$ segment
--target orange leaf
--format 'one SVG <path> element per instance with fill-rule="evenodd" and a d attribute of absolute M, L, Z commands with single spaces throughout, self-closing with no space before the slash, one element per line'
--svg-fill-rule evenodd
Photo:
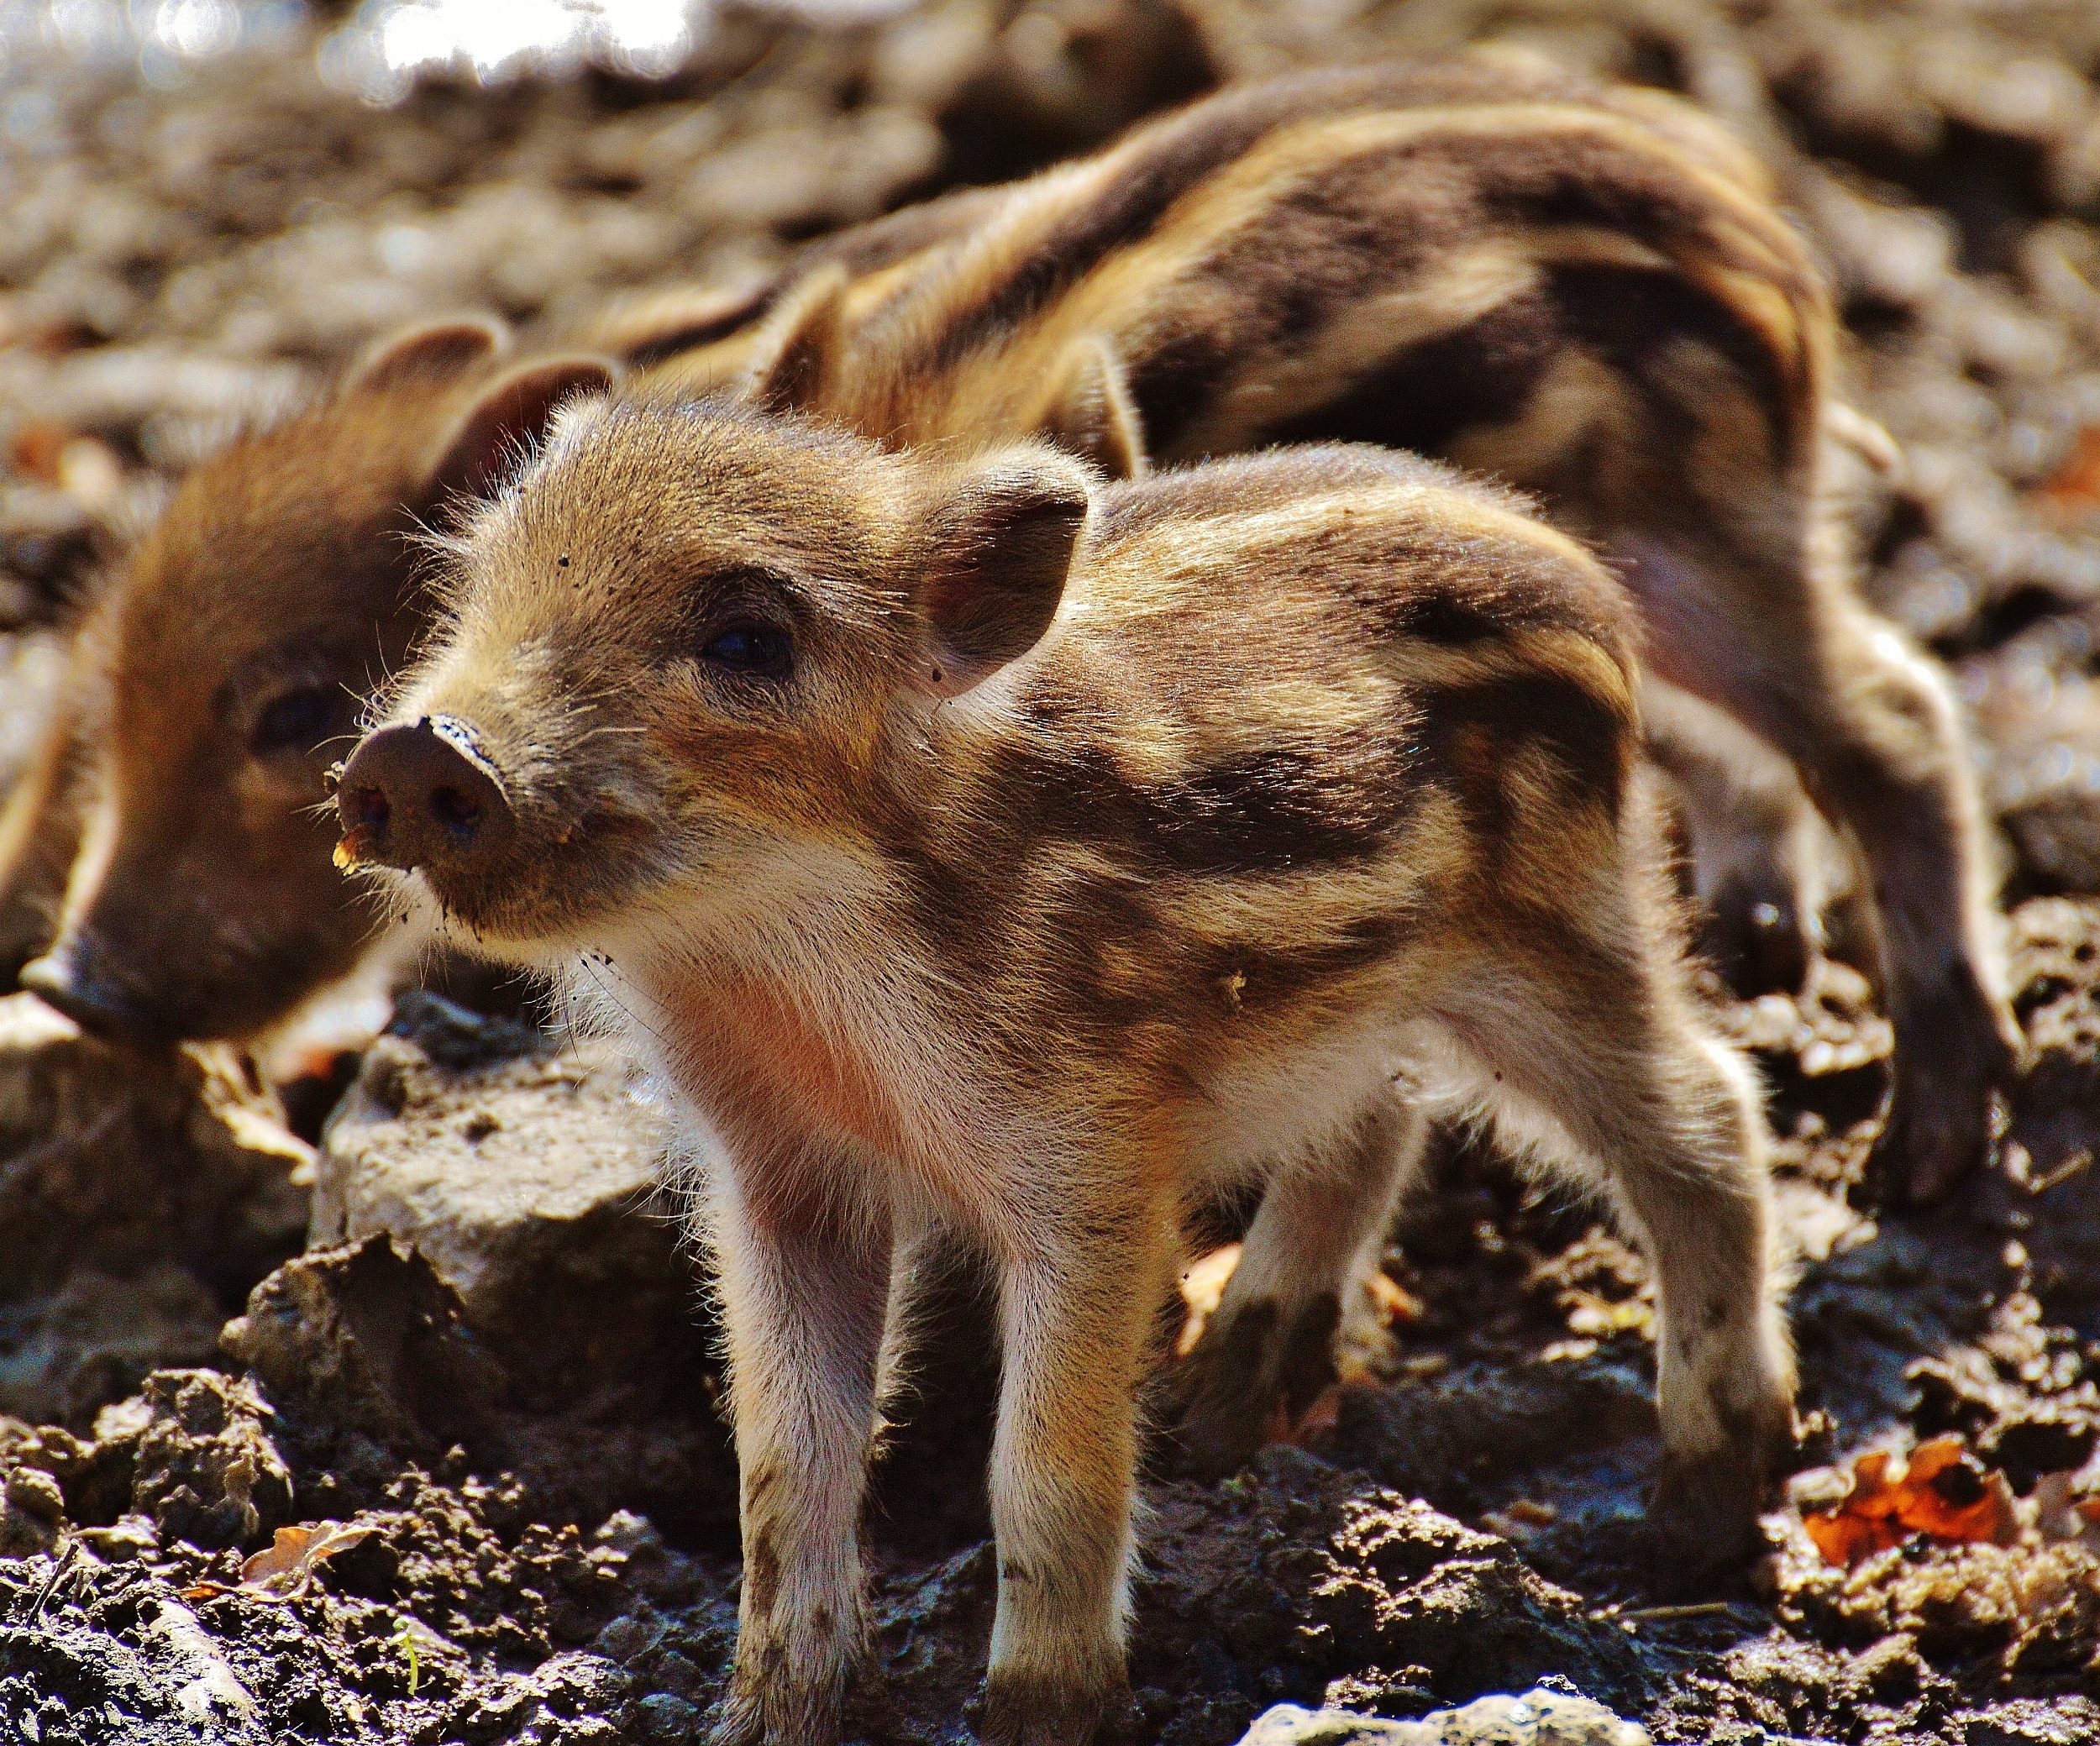
<path fill-rule="evenodd" d="M 1867 1451 L 1853 1464 L 1851 1492 L 1836 1508 L 1803 1515 L 1803 1528 L 1827 1564 L 1847 1566 L 1919 1533 L 1944 1543 L 2009 1544 L 2017 1533 L 2017 1515 L 2003 1474 L 1986 1470 L 1968 1454 L 1957 1436 L 1942 1436 L 1920 1445 L 1899 1468 L 1886 1450 Z"/>
<path fill-rule="evenodd" d="M 1194 1261 L 1182 1275 L 1179 1287 L 1184 1305 L 1184 1320 L 1173 1349 L 1176 1358 L 1187 1358 L 1199 1343 L 1211 1315 L 1215 1313 L 1242 1255 L 1242 1244 L 1234 1242 L 1211 1251 Z"/>
<path fill-rule="evenodd" d="M 1907 1538 L 1905 1532 L 1887 1520 L 1852 1514 L 1841 1507 L 1803 1517 L 1803 1527 L 1827 1564 L 1845 1568 Z"/>
<path fill-rule="evenodd" d="M 276 1528 L 271 1547 L 252 1555 L 243 1564 L 241 1583 L 243 1589 L 285 1591 L 302 1586 L 320 1563 L 359 1543 L 372 1531 L 370 1528 L 348 1527 L 333 1521 Z"/>
<path fill-rule="evenodd" d="M 1388 1326 L 1398 1320 L 1417 1320 L 1425 1312 L 1422 1302 L 1380 1269 L 1368 1275 L 1363 1287 L 1380 1324 Z"/>
<path fill-rule="evenodd" d="M 2018 1526 L 2008 1488 L 2002 1474 L 1987 1471 L 1963 1450 L 1959 1439 L 1947 1435 L 1920 1445 L 1909 1460 L 1903 1487 L 1904 1497 L 1898 1518 L 1905 1525 L 1945 1542 L 2008 1544 Z"/>
<path fill-rule="evenodd" d="M 2074 452 L 2052 476 L 2040 486 L 2038 494 L 2053 507 L 2073 513 L 2083 512 L 2100 506 L 2100 427 L 2088 427 L 2080 430 Z"/>

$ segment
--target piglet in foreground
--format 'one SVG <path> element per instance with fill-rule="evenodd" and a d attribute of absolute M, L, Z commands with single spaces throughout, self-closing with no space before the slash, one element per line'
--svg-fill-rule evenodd
<path fill-rule="evenodd" d="M 1293 449 L 1106 486 L 1082 464 L 1026 443 L 963 459 L 885 452 L 842 433 L 728 406 L 612 400 L 564 413 L 544 454 L 458 543 L 449 622 L 340 775 L 345 858 L 418 873 L 451 922 L 483 948 L 602 991 L 673 1092 L 696 1140 L 728 1333 L 743 1508 L 742 1633 L 718 1739 L 831 1743 L 863 1631 L 858 1525 L 870 1437 L 905 1351 L 915 1252 L 934 1229 L 973 1239 L 995 1277 L 1005 1364 L 990 1483 L 1000 1572 L 983 1737 L 1058 1746 L 1086 1740 L 1124 1681 L 1139 1385 L 1190 1200 L 1259 1175 L 1267 1191 L 1229 1292 L 1187 1372 L 1185 1439 L 1226 1455 L 1245 1450 L 1307 1343 L 1321 1344 L 1417 1161 L 1426 1109 L 1494 1121 L 1543 1169 L 1612 1197 L 1661 1277 L 1662 1516 L 1672 1544 L 1706 1552 L 1739 1547 L 1791 1421 L 1792 1364 L 1768 1285 L 1762 1126 L 1743 1065 L 1704 1025 L 1686 990 L 1641 784 L 1630 611 L 1618 586 L 1572 543 L 1435 465 L 1368 448 Z"/>

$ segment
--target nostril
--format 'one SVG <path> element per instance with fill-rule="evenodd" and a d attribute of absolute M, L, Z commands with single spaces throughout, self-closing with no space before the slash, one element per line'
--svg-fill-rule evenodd
<path fill-rule="evenodd" d="M 383 831 L 390 821 L 392 806 L 383 789 L 368 785 L 359 785 L 343 790 L 339 795 L 339 814 L 347 814 L 350 825 L 367 828 L 374 831 Z"/>
<path fill-rule="evenodd" d="M 470 840 L 480 828 L 486 810 L 479 800 L 458 788 L 442 784 L 433 789 L 428 800 L 433 815 L 464 842 Z"/>

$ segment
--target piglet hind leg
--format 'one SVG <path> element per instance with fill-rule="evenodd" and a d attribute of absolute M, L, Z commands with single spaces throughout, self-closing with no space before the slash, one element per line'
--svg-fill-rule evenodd
<path fill-rule="evenodd" d="M 1330 1140 L 1278 1169 L 1269 1182 L 1231 1280 L 1200 1340 L 1169 1378 L 1170 1404 L 1175 1416 L 1175 1465 L 1192 1477 L 1214 1480 L 1244 1466 L 1280 1424 L 1296 1421 L 1336 1378 L 1335 1340 L 1349 1293 L 1378 1263 L 1396 1197 L 1420 1166 L 1428 1126 L 1419 1110 L 1390 1093 Z"/>
<path fill-rule="evenodd" d="M 1747 1069 L 1726 1045 L 1707 1031 L 1686 990 L 1677 952 L 1646 896 L 1593 893 L 1586 913 L 1540 916 L 1528 935 L 1512 936 L 1499 963 L 1480 965 L 1454 1026 L 1488 1072 L 1489 1108 L 1538 1164 L 1608 1191 L 1643 1245 L 1656 1272 L 1659 1299 L 1658 1403 L 1664 1452 L 1651 1519 L 1660 1538 L 1660 1570 L 1694 1585 L 1755 1548 L 1756 1516 L 1793 1444 L 1793 1364 L 1771 1276 L 1769 1193 L 1762 1120 Z"/>
<path fill-rule="evenodd" d="M 1819 553 L 1828 538 L 1782 522 L 1769 554 L 1747 538 L 1735 550 L 1644 548 L 1628 573 L 1649 608 L 1654 660 L 1667 675 L 1730 709 L 1795 761 L 1822 810 L 1855 836 L 1871 878 L 1895 1050 L 1893 1094 L 1873 1168 L 1889 1199 L 1924 1201 L 1937 1197 L 1982 1161 L 1989 1147 L 1990 1092 L 2009 1083 L 2023 1045 L 2004 994 L 1987 836 L 1962 726 L 1948 679 L 1930 659 L 1858 600 L 1837 561 Z M 1687 579 L 1696 573 L 1711 585 L 1694 591 Z"/>
<path fill-rule="evenodd" d="M 743 1572 L 738 1644 L 730 1686 L 716 1711 L 710 1739 L 718 1746 L 832 1746 L 839 1738 L 846 1680 L 862 1649 L 864 1626 L 858 1533 L 889 1288 L 890 1250 L 887 1235 L 837 1209 L 771 1208 L 746 1194 L 733 1175 L 717 1190 L 712 1209 L 740 1475 Z"/>
<path fill-rule="evenodd" d="M 1125 1649 L 1133 1539 L 1136 1429 L 1135 1392 L 1174 1255 L 1168 1207 L 1125 1202 L 1070 1207 L 1007 1251 L 1000 1285 L 1003 1376 L 990 1481 L 1000 1581 L 980 1737 L 990 1746 L 1085 1746 L 1126 1689 Z"/>

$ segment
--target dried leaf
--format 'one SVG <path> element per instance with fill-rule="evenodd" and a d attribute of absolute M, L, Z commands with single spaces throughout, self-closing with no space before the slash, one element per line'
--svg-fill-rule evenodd
<path fill-rule="evenodd" d="M 2079 432 L 2075 448 L 2057 472 L 2039 487 L 2038 495 L 2045 505 L 2062 515 L 2077 516 L 2100 507 L 2100 427 L 2087 427 Z"/>
<path fill-rule="evenodd" d="M 1174 1345 L 1174 1356 L 1185 1359 L 1196 1347 L 1211 1315 L 1215 1313 L 1242 1252 L 1242 1245 L 1236 1242 L 1215 1250 L 1196 1261 L 1181 1277 L 1179 1288 L 1184 1304 L 1184 1321 Z"/>
<path fill-rule="evenodd" d="M 2002 1473 L 1984 1468 L 1966 1450 L 1960 1438 L 1948 1434 L 1921 1444 L 1899 1467 L 1887 1450 L 1868 1451 L 1853 1464 L 1851 1492 L 1835 1508 L 1803 1515 L 1803 1528 L 1827 1563 L 1845 1567 L 1920 1533 L 1943 1543 L 2010 1544 L 2019 1527 L 2009 1487 Z"/>
<path fill-rule="evenodd" d="M 244 1590 L 282 1594 L 296 1591 L 306 1583 L 319 1564 L 360 1543 L 373 1531 L 368 1527 L 347 1526 L 332 1520 L 277 1528 L 272 1546 L 249 1557 L 243 1565 L 240 1586 Z"/>
<path fill-rule="evenodd" d="M 1375 1270 L 1365 1278 L 1363 1287 L 1380 1325 L 1389 1326 L 1395 1322 L 1418 1320 L 1425 1309 L 1423 1303 L 1381 1270 Z"/>

